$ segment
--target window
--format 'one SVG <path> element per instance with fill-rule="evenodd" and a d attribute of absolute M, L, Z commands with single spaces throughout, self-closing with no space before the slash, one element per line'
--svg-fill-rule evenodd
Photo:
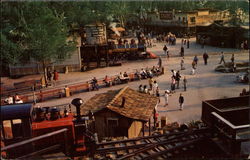
<path fill-rule="evenodd" d="M 7 139 L 11 139 L 16 138 L 23 137 L 23 135 L 22 120 L 20 119 L 15 119 L 11 120 L 7 120 L 3 121 L 3 126 L 4 138 Z"/>
<path fill-rule="evenodd" d="M 16 119 L 12 120 L 12 133 L 14 138 L 23 137 L 23 134 L 22 123 L 21 119 Z"/>
<path fill-rule="evenodd" d="M 195 23 L 196 21 L 195 17 L 190 17 L 190 19 L 191 23 Z"/>
<path fill-rule="evenodd" d="M 116 118 L 108 118 L 107 121 L 109 127 L 118 127 L 118 119 Z"/>
<path fill-rule="evenodd" d="M 11 120 L 5 120 L 4 122 L 3 120 L 3 124 L 4 138 L 7 139 L 12 139 L 13 138 L 12 129 Z"/>

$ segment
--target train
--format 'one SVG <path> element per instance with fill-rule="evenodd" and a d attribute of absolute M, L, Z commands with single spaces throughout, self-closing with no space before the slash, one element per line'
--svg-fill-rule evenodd
<path fill-rule="evenodd" d="M 77 98 L 73 99 L 71 104 L 76 107 L 76 115 L 71 112 L 71 105 L 68 106 L 61 110 L 58 108 L 53 107 L 39 108 L 35 108 L 33 104 L 21 104 L 9 105 L 1 106 L 1 158 L 10 159 L 24 159 L 29 157 L 33 157 L 40 154 L 59 151 L 63 153 L 69 157 L 74 157 L 87 155 L 92 149 L 91 149 L 94 145 L 96 140 L 95 135 L 88 130 L 88 121 L 91 121 L 91 115 L 80 115 L 80 107 L 84 100 Z"/>

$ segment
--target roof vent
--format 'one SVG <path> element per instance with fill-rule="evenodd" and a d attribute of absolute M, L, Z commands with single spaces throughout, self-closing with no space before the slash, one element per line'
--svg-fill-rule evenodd
<path fill-rule="evenodd" d="M 121 107 L 123 108 L 125 104 L 125 99 L 126 101 L 125 97 L 122 97 L 122 102 Z"/>

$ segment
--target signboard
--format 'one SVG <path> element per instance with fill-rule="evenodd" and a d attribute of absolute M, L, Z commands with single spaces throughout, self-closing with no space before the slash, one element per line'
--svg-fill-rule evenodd
<path fill-rule="evenodd" d="M 165 20 L 173 20 L 173 13 L 171 12 L 163 12 L 161 13 L 160 14 L 160 19 Z"/>

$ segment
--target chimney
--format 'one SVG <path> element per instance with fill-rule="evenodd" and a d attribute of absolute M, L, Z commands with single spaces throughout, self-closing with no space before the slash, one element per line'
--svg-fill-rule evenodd
<path fill-rule="evenodd" d="M 75 105 L 77 114 L 77 120 L 80 120 L 81 118 L 80 107 L 83 103 L 83 100 L 80 98 L 76 98 L 72 100 L 71 104 Z"/>
<path fill-rule="evenodd" d="M 123 108 L 125 104 L 125 99 L 126 101 L 125 97 L 122 97 L 122 102 L 121 107 Z"/>

